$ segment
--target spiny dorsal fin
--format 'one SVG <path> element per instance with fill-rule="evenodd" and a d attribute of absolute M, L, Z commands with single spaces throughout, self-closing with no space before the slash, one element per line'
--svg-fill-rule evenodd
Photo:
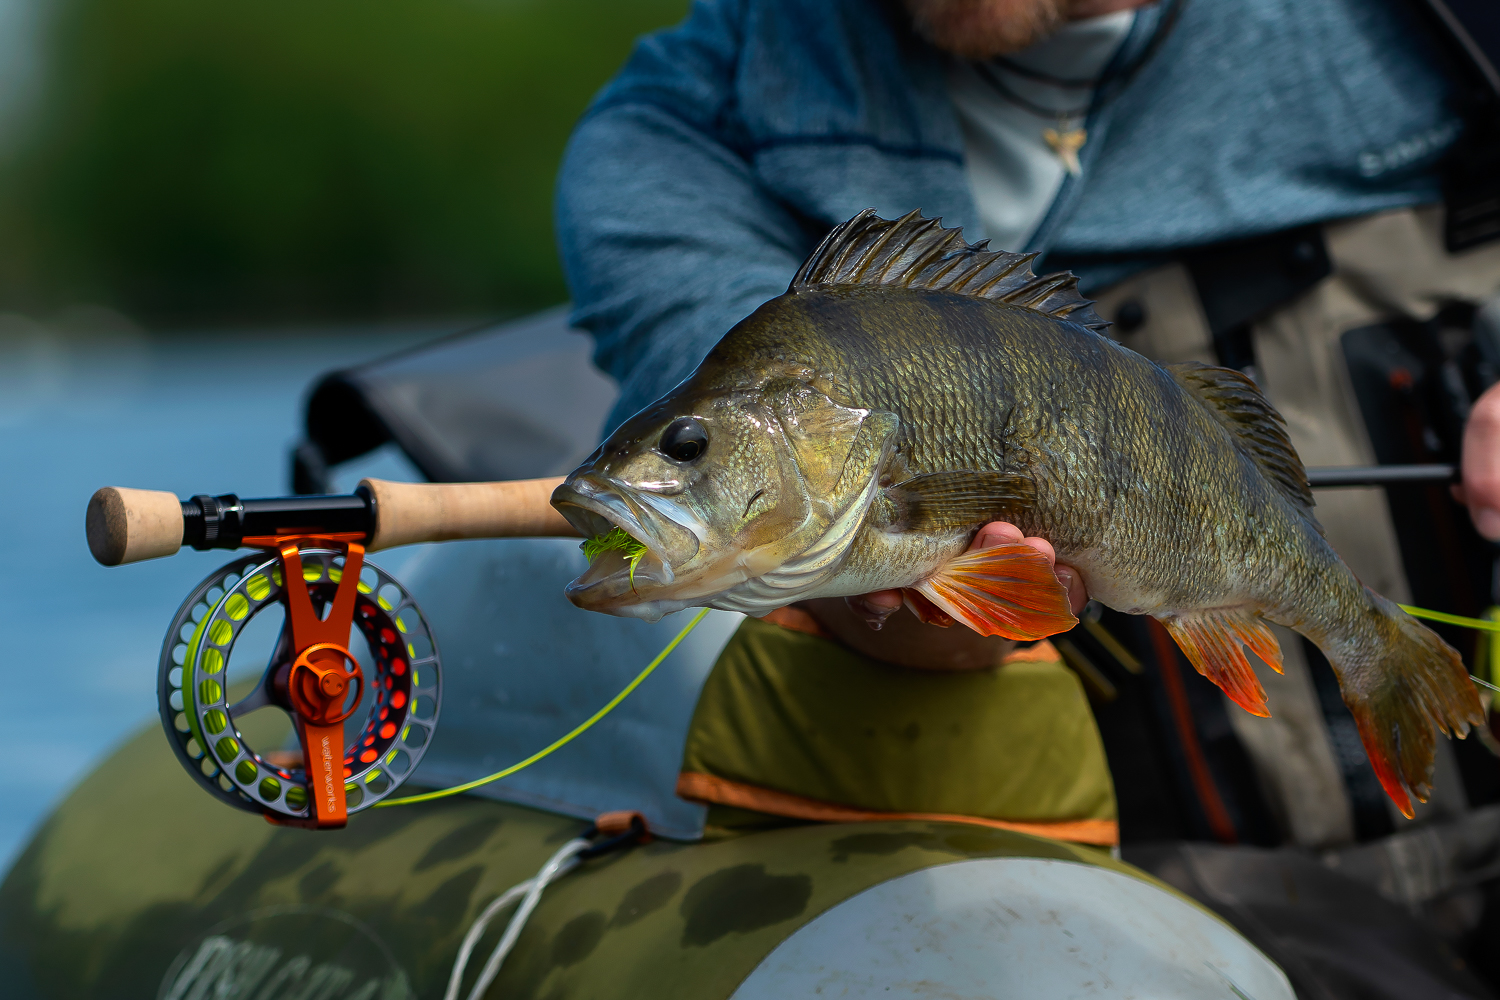
<path fill-rule="evenodd" d="M 1232 434 L 1242 450 L 1251 457 L 1277 488 L 1310 518 L 1314 501 L 1302 463 L 1286 432 L 1284 419 L 1263 395 L 1253 381 L 1239 371 L 1192 362 L 1162 365 L 1176 381 L 1197 398 Z"/>
<path fill-rule="evenodd" d="M 1028 266 L 1038 255 L 988 250 L 988 240 L 972 245 L 963 240 L 961 229 L 943 229 L 940 219 L 925 219 L 916 210 L 896 221 L 885 220 L 868 208 L 832 231 L 797 272 L 790 285 L 789 293 L 820 286 L 868 284 L 946 291 L 991 299 L 1067 319 L 1099 332 L 1109 325 L 1092 310 L 1092 302 L 1079 295 L 1076 277 L 1067 271 L 1036 277 Z"/>

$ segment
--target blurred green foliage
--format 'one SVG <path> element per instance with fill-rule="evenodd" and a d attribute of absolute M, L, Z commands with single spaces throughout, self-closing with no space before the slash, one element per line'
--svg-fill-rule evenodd
<path fill-rule="evenodd" d="M 516 312 L 560 301 L 566 295 L 551 233 L 553 179 L 567 136 L 591 97 L 624 60 L 636 35 L 682 18 L 686 0 L 52 0 L 41 99 L 29 126 L 0 170 L 0 308 L 40 313 L 80 300 L 109 305 L 154 325 Z"/>

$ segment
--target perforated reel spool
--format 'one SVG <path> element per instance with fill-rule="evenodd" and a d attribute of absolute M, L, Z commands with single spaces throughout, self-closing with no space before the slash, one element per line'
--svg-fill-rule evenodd
<path fill-rule="evenodd" d="M 179 608 L 163 644 L 158 677 L 159 707 L 163 726 L 181 763 L 207 791 L 223 802 L 248 811 L 302 819 L 310 817 L 306 770 L 268 761 L 264 753 L 282 748 L 248 746 L 235 718 L 276 703 L 271 686 L 278 669 L 296 655 L 282 636 L 255 690 L 231 706 L 226 671 L 234 645 L 250 622 L 273 605 L 286 606 L 280 559 L 262 552 L 238 558 L 206 577 Z M 441 700 L 441 668 L 431 629 L 412 598 L 391 575 L 365 561 L 355 602 L 354 623 L 373 655 L 362 666 L 366 687 L 351 719 L 363 719 L 357 730 L 346 724 L 345 785 L 348 813 L 365 810 L 393 792 L 415 769 L 433 736 Z M 327 608 L 342 577 L 343 553 L 333 548 L 301 548 L 304 579 L 316 607 Z"/>

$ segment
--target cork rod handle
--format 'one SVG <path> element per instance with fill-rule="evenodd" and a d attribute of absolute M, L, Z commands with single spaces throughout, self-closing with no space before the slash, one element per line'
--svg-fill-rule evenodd
<path fill-rule="evenodd" d="M 86 536 L 91 553 L 100 564 L 110 566 L 172 555 L 181 548 L 184 530 L 184 519 L 179 500 L 173 493 L 117 487 L 104 487 L 92 496 L 86 511 Z"/>
<path fill-rule="evenodd" d="M 232 493 L 217 497 L 203 495 L 182 502 L 172 493 L 114 487 L 96 491 L 85 514 L 88 545 L 96 560 L 106 567 L 171 555 L 182 547 L 235 549 L 247 538 L 261 539 L 290 534 L 351 533 L 365 536 L 370 550 L 441 540 L 528 537 L 577 537 L 577 531 L 551 506 L 550 497 L 562 478 L 459 484 L 416 484 L 367 479 L 355 495 L 242 499 Z"/>
<path fill-rule="evenodd" d="M 460 539 L 522 537 L 578 537 L 578 532 L 551 506 L 550 497 L 563 478 L 553 478 L 480 483 L 444 484 L 412 484 L 366 479 L 360 483 L 372 499 L 376 525 L 368 549 L 375 550 L 416 543 Z"/>

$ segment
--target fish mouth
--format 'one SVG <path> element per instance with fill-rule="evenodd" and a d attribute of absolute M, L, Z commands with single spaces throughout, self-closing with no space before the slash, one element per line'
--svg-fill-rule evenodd
<path fill-rule="evenodd" d="M 594 556 L 587 571 L 567 586 L 565 594 L 577 607 L 617 615 L 653 620 L 688 605 L 687 601 L 674 601 L 668 596 L 678 577 L 673 567 L 681 567 L 699 552 L 702 529 L 690 512 L 666 498 L 587 475 L 572 477 L 553 492 L 552 506 L 587 539 L 601 540 L 617 529 L 645 549 L 630 555 L 622 546 L 608 547 Z"/>

